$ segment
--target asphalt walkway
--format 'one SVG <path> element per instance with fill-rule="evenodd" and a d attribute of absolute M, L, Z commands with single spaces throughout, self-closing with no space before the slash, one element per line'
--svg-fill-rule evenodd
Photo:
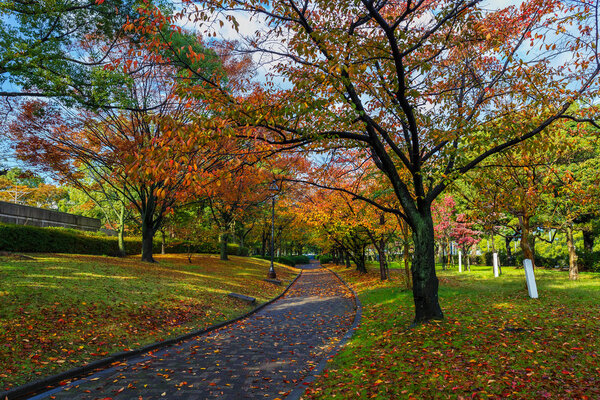
<path fill-rule="evenodd" d="M 270 399 L 283 398 L 296 388 L 344 335 L 352 325 L 355 313 L 355 304 L 352 294 L 333 274 L 317 265 L 305 266 L 299 278 L 282 298 L 243 320 L 209 333 L 139 358 L 130 360 L 117 367 L 106 370 L 69 385 L 35 397 L 53 399 L 134 399 L 138 400 L 163 399 Z"/>

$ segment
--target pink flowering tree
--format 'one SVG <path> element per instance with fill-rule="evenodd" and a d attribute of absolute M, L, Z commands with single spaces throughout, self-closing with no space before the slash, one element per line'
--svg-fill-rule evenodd
<path fill-rule="evenodd" d="M 457 215 L 454 226 L 451 233 L 451 236 L 466 257 L 467 263 L 466 261 L 467 268 L 470 272 L 470 261 L 468 256 L 473 246 L 477 244 L 481 239 L 482 232 L 471 228 L 474 224 L 473 222 L 469 222 L 465 214 L 463 213 Z"/>
<path fill-rule="evenodd" d="M 432 204 L 432 216 L 434 224 L 434 237 L 440 248 L 442 256 L 448 254 L 449 256 L 443 260 L 443 269 L 451 263 L 450 246 L 451 241 L 454 240 L 453 236 L 453 232 L 456 226 L 455 213 L 456 215 L 456 203 L 453 197 L 448 194 Z"/>
<path fill-rule="evenodd" d="M 447 195 L 434 203 L 432 209 L 432 213 L 434 224 L 434 233 L 436 241 L 440 247 L 441 253 L 448 256 L 444 261 L 444 269 L 453 262 L 450 252 L 451 241 L 457 243 L 463 254 L 467 255 L 471 250 L 481 239 L 481 232 L 473 229 L 474 223 L 469 221 L 464 213 L 457 214 L 456 203 L 452 196 Z M 470 270 L 469 260 L 467 265 Z"/>

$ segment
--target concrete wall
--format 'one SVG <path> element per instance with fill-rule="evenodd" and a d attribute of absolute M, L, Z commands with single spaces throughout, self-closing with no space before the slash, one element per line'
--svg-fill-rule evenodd
<path fill-rule="evenodd" d="M 89 231 L 96 231 L 100 229 L 101 223 L 100 219 L 86 217 L 62 212 L 17 204 L 0 201 L 0 222 L 43 227 L 63 227 Z"/>

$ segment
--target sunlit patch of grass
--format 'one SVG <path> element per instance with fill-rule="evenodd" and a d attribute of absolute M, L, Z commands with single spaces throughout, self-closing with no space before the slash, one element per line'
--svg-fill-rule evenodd
<path fill-rule="evenodd" d="M 137 257 L 115 258 L 98 256 L 54 255 L 34 255 L 35 261 L 0 258 L 0 388 L 5 389 L 88 362 L 115 352 L 133 348 L 193 331 L 235 317 L 252 308 L 227 296 L 230 291 L 258 298 L 259 303 L 266 301 L 280 293 L 285 287 L 264 282 L 269 266 L 267 261 L 232 256 L 230 261 L 221 261 L 216 255 L 194 255 L 190 264 L 185 255 L 157 255 L 158 264 L 141 263 Z M 293 279 L 298 271 L 290 267 L 278 264 L 276 268 L 278 276 L 285 285 Z"/>
<path fill-rule="evenodd" d="M 380 283 L 376 269 L 364 276 L 342 267 L 334 267 L 359 293 L 364 309 L 360 327 L 346 347 L 310 389 L 307 398 L 322 399 L 338 398 L 343 399 L 368 398 L 388 399 L 463 398 L 536 398 L 600 398 L 600 280 L 598 274 L 582 274 L 577 282 L 568 281 L 568 272 L 539 269 L 535 270 L 540 299 L 528 298 L 523 269 L 504 268 L 502 277 L 494 278 L 490 267 L 472 266 L 472 272 L 438 271 L 440 279 L 440 300 L 446 320 L 409 328 L 414 314 L 412 292 L 403 290 L 400 282 Z"/>

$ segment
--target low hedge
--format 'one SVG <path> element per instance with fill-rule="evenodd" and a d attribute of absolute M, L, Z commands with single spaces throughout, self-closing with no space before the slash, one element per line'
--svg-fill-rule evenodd
<path fill-rule="evenodd" d="M 191 244 L 191 251 L 194 253 L 220 254 L 220 246 L 218 243 L 206 242 L 204 243 Z M 235 243 L 227 243 L 227 255 L 245 256 L 249 256 L 249 249 L 241 246 Z M 185 241 L 180 241 L 182 242 L 177 242 L 176 247 L 174 247 L 175 243 L 167 244 L 167 252 L 178 253 L 187 253 L 190 247 L 189 242 Z M 171 251 L 171 248 L 176 248 L 176 251 Z"/>
<path fill-rule="evenodd" d="M 90 232 L 89 233 L 71 229 L 55 227 L 38 227 L 0 223 L 0 251 L 38 253 L 59 253 L 119 256 L 117 237 L 100 235 Z M 140 254 L 142 247 L 142 240 L 138 237 L 125 237 L 125 244 L 127 255 Z M 166 242 L 166 253 L 186 253 L 190 250 L 188 243 L 184 241 Z M 212 244 L 207 243 L 193 246 L 192 252 L 219 254 L 219 249 Z M 228 244 L 228 255 L 248 255 L 248 249 L 235 244 Z M 156 237 L 153 247 L 154 253 L 161 253 L 161 241 Z"/>
<path fill-rule="evenodd" d="M 82 232 L 70 229 L 49 227 L 49 228 L 8 224 L 0 224 L 0 250 L 14 252 L 37 252 L 105 255 L 115 256 L 119 254 L 118 249 L 118 242 L 116 237 L 88 235 Z M 141 239 L 126 238 L 126 250 L 132 254 L 141 252 Z"/>
<path fill-rule="evenodd" d="M 328 254 L 322 254 L 324 255 L 320 255 L 318 258 L 321 264 L 327 264 L 331 262 L 333 258 L 332 255 Z"/>
<path fill-rule="evenodd" d="M 307 256 L 301 255 L 291 255 L 287 256 L 274 257 L 274 261 L 283 264 L 291 266 L 302 264 L 309 264 L 310 260 Z M 270 260 L 270 256 L 255 256 L 258 258 L 266 260 Z"/>

